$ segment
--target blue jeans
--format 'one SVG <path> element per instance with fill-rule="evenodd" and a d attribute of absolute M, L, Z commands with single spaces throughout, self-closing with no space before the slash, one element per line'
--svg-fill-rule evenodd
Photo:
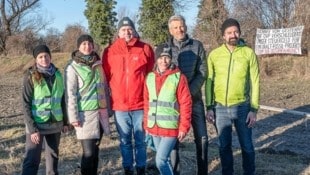
<path fill-rule="evenodd" d="M 234 124 L 238 137 L 241 148 L 242 154 L 244 175 L 253 175 L 255 172 L 255 153 L 252 141 L 252 129 L 247 126 L 246 120 L 247 116 L 250 111 L 250 103 L 244 103 L 230 107 L 226 107 L 218 103 L 215 108 L 216 126 L 218 131 L 219 139 L 219 150 L 222 167 L 222 175 L 232 175 L 234 171 L 233 168 L 232 140 L 232 124 Z"/>
<path fill-rule="evenodd" d="M 156 150 L 156 159 L 155 157 L 156 165 L 157 167 L 160 172 L 161 175 L 172 175 L 174 174 L 170 160 L 170 154 L 175 145 L 177 138 L 175 137 L 169 137 L 153 136 L 153 139 Z"/>
<path fill-rule="evenodd" d="M 120 147 L 122 158 L 122 162 L 123 168 L 133 170 L 134 162 L 134 157 L 135 159 L 135 164 L 137 168 L 144 168 L 146 164 L 146 145 L 144 141 L 145 137 L 145 135 L 142 124 L 143 120 L 143 110 L 136 110 L 134 111 L 115 111 L 115 118 L 117 130 L 119 134 L 120 138 Z M 134 144 L 132 142 L 132 135 L 134 138 Z M 133 146 L 134 145 L 134 149 Z"/>

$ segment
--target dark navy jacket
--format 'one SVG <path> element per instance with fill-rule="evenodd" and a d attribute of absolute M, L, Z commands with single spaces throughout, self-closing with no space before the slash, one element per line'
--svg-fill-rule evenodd
<path fill-rule="evenodd" d="M 202 100 L 202 96 L 201 89 L 204 83 L 206 75 L 206 65 L 205 60 L 206 56 L 205 51 L 201 42 L 197 40 L 189 38 L 190 37 L 186 36 L 187 39 L 181 42 L 179 46 L 175 45 L 172 38 L 166 43 L 165 44 L 169 45 L 171 47 L 172 51 L 172 62 L 176 64 L 184 75 L 185 75 L 188 81 L 190 90 L 192 97 L 193 103 L 197 102 Z"/>

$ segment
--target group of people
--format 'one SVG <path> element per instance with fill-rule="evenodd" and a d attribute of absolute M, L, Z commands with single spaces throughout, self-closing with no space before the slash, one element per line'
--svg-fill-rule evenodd
<path fill-rule="evenodd" d="M 196 148 L 196 157 L 197 167 L 196 174 L 203 175 L 208 174 L 208 139 L 206 121 L 212 123 L 216 126 L 219 138 L 219 150 L 222 167 L 222 174 L 233 174 L 233 158 L 231 144 L 232 123 L 236 128 L 242 152 L 244 174 L 251 175 L 255 174 L 255 155 L 252 139 L 252 126 L 255 124 L 259 98 L 259 70 L 255 53 L 243 43 L 239 42 L 241 32 L 239 23 L 234 19 L 228 18 L 223 24 L 221 28 L 224 44 L 210 53 L 207 59 L 205 50 L 201 42 L 188 36 L 185 20 L 181 15 L 174 15 L 167 21 L 171 38 L 165 43 L 156 46 L 155 50 L 148 44 L 140 40 L 133 21 L 127 17 L 122 18 L 118 24 L 118 38 L 104 50 L 101 58 L 94 50 L 94 42 L 92 36 L 85 34 L 80 36 L 77 40 L 77 50 L 72 53 L 71 58 L 65 69 L 63 79 L 61 73 L 51 62 L 51 53 L 47 45 L 39 45 L 32 51 L 36 63 L 25 73 L 22 92 L 26 130 L 26 151 L 22 169 L 22 175 L 37 174 L 40 161 L 43 142 L 45 147 L 46 169 L 46 174 L 59 174 L 57 169 L 60 137 L 61 133 L 68 131 L 69 124 L 74 127 L 83 150 L 81 162 L 81 174 L 90 175 L 97 174 L 99 158 L 99 144 L 104 133 L 109 134 L 109 117 L 114 114 L 116 127 L 119 136 L 122 164 L 125 175 L 144 175 L 147 163 L 147 157 L 145 135 L 151 136 L 154 144 L 156 153 L 155 160 L 158 171 L 163 175 L 180 175 L 179 143 L 184 139 L 192 126 Z M 205 84 L 205 96 L 206 114 L 202 94 L 202 88 Z"/>

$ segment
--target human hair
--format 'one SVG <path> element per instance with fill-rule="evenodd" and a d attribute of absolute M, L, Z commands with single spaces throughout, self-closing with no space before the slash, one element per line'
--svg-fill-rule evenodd
<path fill-rule="evenodd" d="M 182 21 L 184 25 L 185 26 L 186 26 L 186 22 L 184 17 L 181 15 L 174 15 L 170 17 L 168 21 L 168 25 L 169 29 L 171 26 L 171 22 L 174 21 Z"/>
<path fill-rule="evenodd" d="M 34 63 L 31 67 L 31 76 L 29 76 L 29 79 L 31 79 L 31 82 L 34 83 L 34 81 L 38 83 L 39 84 L 41 84 L 43 77 L 42 73 L 41 73 L 37 70 L 36 63 Z"/>

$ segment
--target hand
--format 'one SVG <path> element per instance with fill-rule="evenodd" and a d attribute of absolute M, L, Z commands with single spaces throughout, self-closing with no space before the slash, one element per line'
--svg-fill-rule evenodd
<path fill-rule="evenodd" d="M 31 141 L 35 144 L 39 144 L 40 140 L 40 133 L 38 132 L 34 132 L 36 133 L 32 133 L 30 137 L 31 137 Z"/>
<path fill-rule="evenodd" d="M 247 123 L 249 128 L 253 127 L 256 122 L 256 113 L 251 111 L 250 111 L 247 116 L 246 123 Z"/>
<path fill-rule="evenodd" d="M 64 133 L 68 132 L 69 130 L 69 126 L 65 126 L 67 125 L 63 126 L 62 131 Z"/>
<path fill-rule="evenodd" d="M 206 116 L 207 121 L 210 123 L 214 124 L 215 121 L 214 112 L 213 110 L 208 110 Z"/>
<path fill-rule="evenodd" d="M 75 121 L 77 122 L 73 122 L 70 124 L 74 127 L 81 127 L 81 122 L 79 121 Z"/>
<path fill-rule="evenodd" d="M 185 138 L 186 134 L 187 133 L 181 132 L 179 132 L 178 137 L 177 137 L 180 142 Z"/>

